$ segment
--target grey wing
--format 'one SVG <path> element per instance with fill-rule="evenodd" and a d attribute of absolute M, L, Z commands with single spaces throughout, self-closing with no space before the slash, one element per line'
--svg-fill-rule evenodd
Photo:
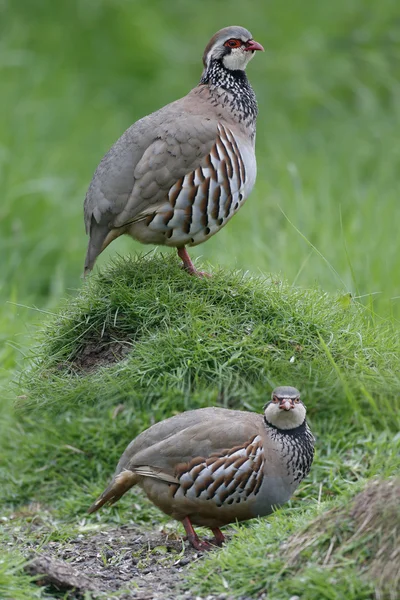
<path fill-rule="evenodd" d="M 174 474 L 176 465 L 181 463 L 190 462 L 193 458 L 201 456 L 206 458 L 213 454 L 219 453 L 227 449 L 233 448 L 248 441 L 262 429 L 262 419 L 261 415 L 239 411 L 230 411 L 225 409 L 211 408 L 197 411 L 190 411 L 172 419 L 156 425 L 139 436 L 128 447 L 122 456 L 117 468 L 117 473 L 125 469 L 132 470 L 139 466 L 148 466 L 159 469 L 165 473 Z"/>
<path fill-rule="evenodd" d="M 89 270 L 102 250 L 104 241 L 111 229 L 123 226 L 136 220 L 143 218 L 164 201 L 168 192 L 175 183 L 198 166 L 204 157 L 208 155 L 216 139 L 217 133 L 217 122 L 208 119 L 175 111 L 173 118 L 169 119 L 168 111 L 162 110 L 139 121 L 126 131 L 105 156 L 97 168 L 87 193 L 84 206 L 85 226 L 90 239 L 85 269 Z"/>
<path fill-rule="evenodd" d="M 121 227 L 127 224 L 144 218 L 164 203 L 171 188 L 181 179 L 196 169 L 209 154 L 217 138 L 217 131 L 218 123 L 205 118 L 191 115 L 180 117 L 178 121 L 163 125 L 159 130 L 159 134 L 144 152 L 134 170 L 134 184 L 130 195 L 123 209 L 115 219 L 114 226 Z"/>
<path fill-rule="evenodd" d="M 84 205 L 84 217 L 86 233 L 90 233 L 92 222 L 99 225 L 103 224 L 108 226 L 110 222 L 124 207 L 133 187 L 134 179 L 134 167 L 140 159 L 143 152 L 135 142 L 134 125 L 123 134 L 102 159 L 94 174 L 86 195 Z"/>

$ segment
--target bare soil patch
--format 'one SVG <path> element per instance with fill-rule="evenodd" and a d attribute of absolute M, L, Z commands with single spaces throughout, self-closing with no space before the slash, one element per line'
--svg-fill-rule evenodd
<path fill-rule="evenodd" d="M 126 342 L 107 339 L 100 339 L 102 340 L 88 342 L 74 358 L 72 365 L 80 371 L 91 372 L 102 366 L 108 366 L 121 360 L 132 350 L 132 346 Z"/>
<path fill-rule="evenodd" d="M 114 600 L 196 600 L 200 598 L 182 590 L 185 568 L 194 561 L 201 560 L 202 555 L 197 552 L 184 540 L 175 535 L 148 531 L 135 526 L 125 525 L 117 528 L 101 531 L 91 535 L 80 535 L 68 541 L 52 541 L 39 547 L 37 551 L 28 555 L 31 561 L 27 567 L 28 572 L 35 575 L 41 574 L 38 583 L 47 585 L 53 591 L 67 591 L 69 600 L 77 600 L 84 597 L 85 592 L 90 592 L 92 598 Z M 207 600 L 228 600 L 230 596 L 225 594 L 207 596 Z"/>

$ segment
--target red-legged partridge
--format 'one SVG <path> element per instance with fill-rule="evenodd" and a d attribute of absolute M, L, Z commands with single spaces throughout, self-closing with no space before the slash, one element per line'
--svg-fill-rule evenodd
<path fill-rule="evenodd" d="M 256 177 L 256 162 L 254 149 L 257 108 L 255 95 L 245 73 L 246 66 L 257 50 L 263 50 L 262 46 L 252 39 L 251 33 L 242 27 L 232 26 L 218 31 L 210 40 L 203 54 L 204 71 L 199 85 L 182 98 L 139 120 L 126 131 L 103 158 L 94 175 L 86 196 L 84 207 L 85 225 L 90 238 L 85 263 L 85 273 L 91 270 L 97 257 L 111 242 L 122 234 L 126 234 L 143 243 L 176 247 L 185 269 L 192 274 L 198 274 L 190 259 L 185 247 L 200 244 L 219 231 L 240 208 L 252 190 Z"/>
<path fill-rule="evenodd" d="M 192 545 L 199 550 L 206 549 L 210 545 L 199 540 L 192 525 L 209 527 L 213 531 L 216 545 L 220 545 L 225 538 L 219 528 L 235 521 L 241 521 L 270 514 L 273 508 L 286 502 L 310 470 L 314 453 L 314 439 L 306 422 L 306 410 L 297 389 L 290 387 L 278 387 L 273 391 L 271 401 L 265 406 L 264 415 L 220 408 L 207 408 L 189 411 L 157 423 L 142 433 L 128 445 L 119 462 L 111 484 L 91 507 L 89 513 L 96 511 L 107 502 L 113 504 L 136 483 L 144 490 L 150 500 L 166 514 L 182 522 Z"/>

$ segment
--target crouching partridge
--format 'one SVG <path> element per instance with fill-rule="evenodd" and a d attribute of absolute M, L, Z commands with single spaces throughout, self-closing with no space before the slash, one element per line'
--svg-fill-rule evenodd
<path fill-rule="evenodd" d="M 106 503 L 114 503 L 136 483 L 144 490 L 150 500 L 166 514 L 182 522 L 192 545 L 199 550 L 209 549 L 210 544 L 200 541 L 192 525 L 210 527 L 214 535 L 214 543 L 220 546 L 225 538 L 219 528 L 234 521 L 241 521 L 270 514 L 274 508 L 286 502 L 310 470 L 314 453 L 314 439 L 306 422 L 306 410 L 297 389 L 290 387 L 278 387 L 272 393 L 272 399 L 265 407 L 263 415 L 254 413 L 213 407 L 189 411 L 157 423 L 142 433 L 128 445 L 119 462 L 114 476 L 109 486 L 89 509 L 89 513 L 93 513 Z"/>
<path fill-rule="evenodd" d="M 204 69 L 199 85 L 182 98 L 139 120 L 126 131 L 103 158 L 96 170 L 86 196 L 84 207 L 85 227 L 90 237 L 85 263 L 85 273 L 91 270 L 98 255 L 115 239 L 123 234 L 128 234 L 139 242 L 176 247 L 185 269 L 192 274 L 198 274 L 190 259 L 185 247 L 200 244 L 219 231 L 240 208 L 252 190 L 256 176 L 256 162 L 254 149 L 257 106 L 255 95 L 245 73 L 245 68 L 256 51 L 264 48 L 252 39 L 251 33 L 242 27 L 232 26 L 218 31 L 206 46 L 203 57 Z"/>

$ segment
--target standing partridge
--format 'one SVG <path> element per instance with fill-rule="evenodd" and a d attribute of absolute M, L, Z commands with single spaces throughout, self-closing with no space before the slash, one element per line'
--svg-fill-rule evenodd
<path fill-rule="evenodd" d="M 256 177 L 256 162 L 254 149 L 257 108 L 255 95 L 245 73 L 246 66 L 257 50 L 263 50 L 262 46 L 252 39 L 251 33 L 242 27 L 232 26 L 218 31 L 206 46 L 203 57 L 204 69 L 199 85 L 182 98 L 139 120 L 130 127 L 112 147 L 99 164 L 89 187 L 84 204 L 85 228 L 90 237 L 85 263 L 85 274 L 92 269 L 98 255 L 115 239 L 125 233 L 142 243 L 176 247 L 185 269 L 190 273 L 199 275 L 191 261 L 185 247 L 200 244 L 219 231 L 240 208 L 252 190 Z"/>
<path fill-rule="evenodd" d="M 106 503 L 115 503 L 128 489 L 137 484 L 144 490 L 150 500 L 166 514 L 182 522 L 192 545 L 199 550 L 207 549 L 211 545 L 199 540 L 192 525 L 210 527 L 214 535 L 214 543 L 220 546 L 225 538 L 219 528 L 235 521 L 241 521 L 270 514 L 274 508 L 286 502 L 310 470 L 314 453 L 314 439 L 305 419 L 306 411 L 298 390 L 292 387 L 278 387 L 272 393 L 272 400 L 265 406 L 264 415 L 254 413 L 213 407 L 189 411 L 155 424 L 131 442 L 122 455 L 111 483 L 89 510 L 93 513 Z"/>

